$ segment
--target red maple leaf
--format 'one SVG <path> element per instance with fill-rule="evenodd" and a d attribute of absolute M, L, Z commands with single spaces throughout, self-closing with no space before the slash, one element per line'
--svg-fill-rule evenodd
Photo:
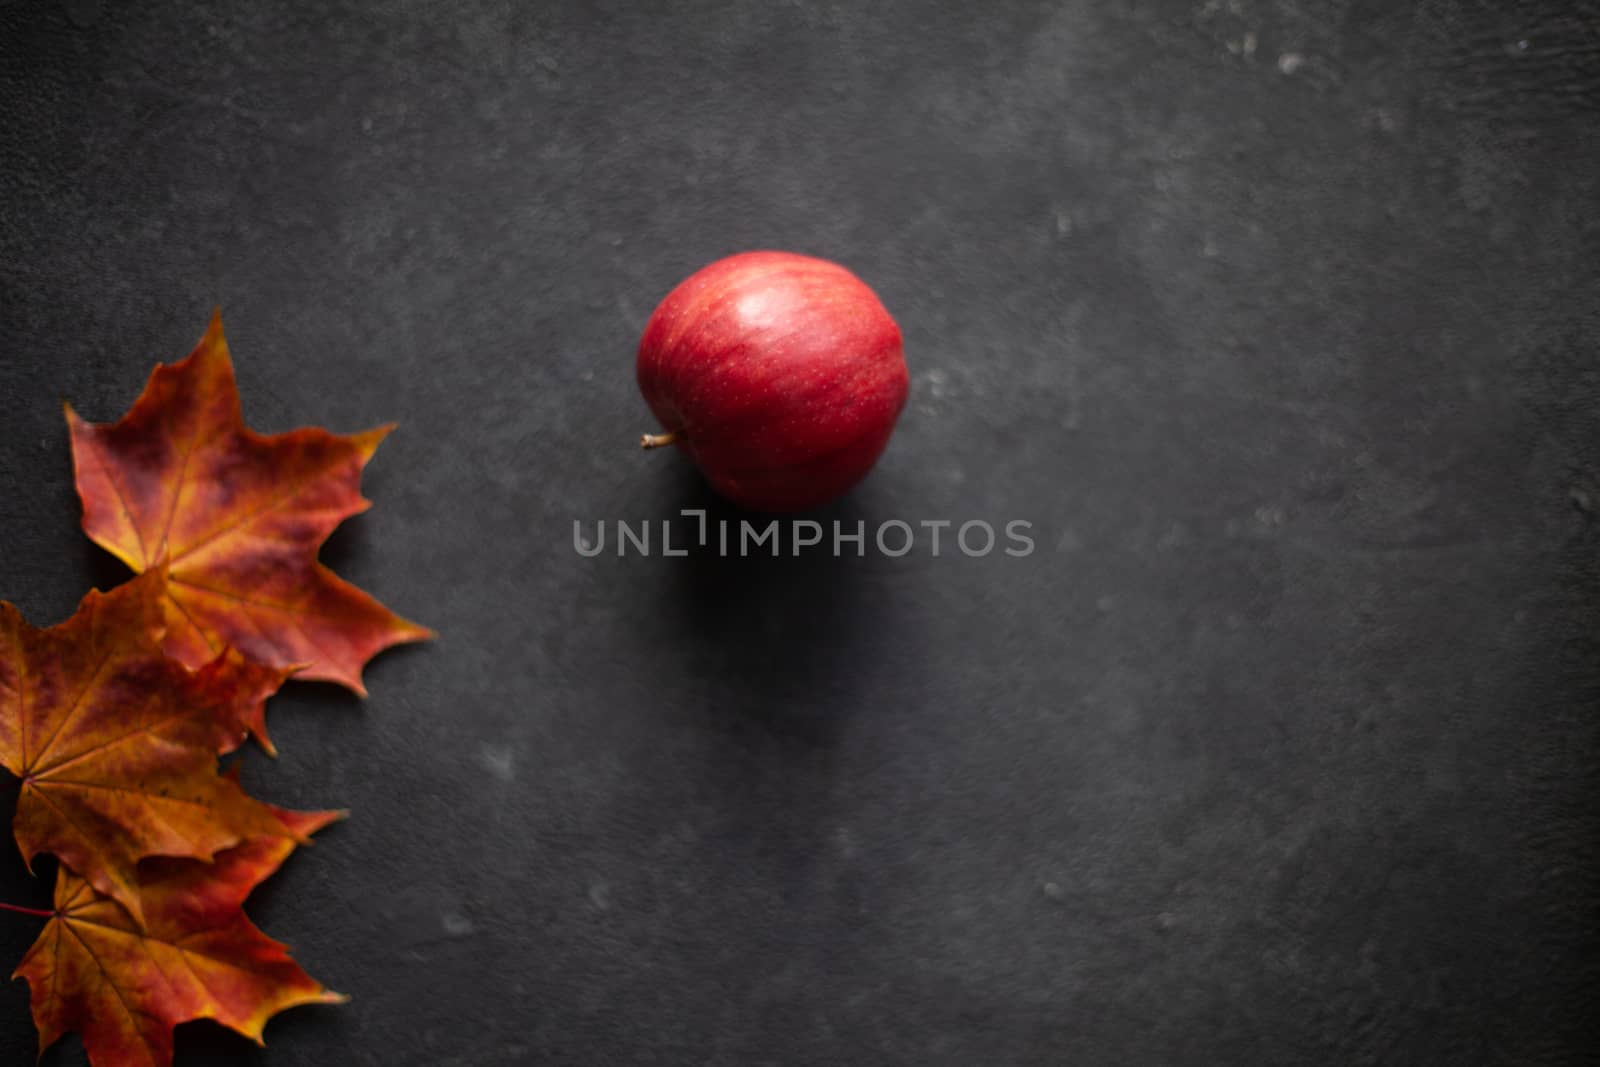
<path fill-rule="evenodd" d="M 11 604 L 0 604 L 0 764 L 21 780 L 13 827 L 25 860 L 47 851 L 81 874 L 99 892 L 115 898 L 137 918 L 140 914 L 135 870 L 139 859 L 154 855 L 207 858 L 248 838 L 287 832 L 269 807 L 252 799 L 217 770 L 217 754 L 235 748 L 251 729 L 262 734 L 262 705 L 288 672 L 248 662 L 230 650 L 194 672 L 162 654 L 163 575 L 157 570 L 104 594 L 90 592 L 70 620 L 48 629 L 33 628 Z"/>
<path fill-rule="evenodd" d="M 318 562 L 318 548 L 340 522 L 370 505 L 359 493 L 360 473 L 391 426 L 344 437 L 313 427 L 267 437 L 246 428 L 219 314 L 191 355 L 172 366 L 158 365 L 132 409 L 116 423 L 95 426 L 67 410 L 84 532 L 139 573 L 164 566 L 167 652 L 193 668 L 202 665 L 231 645 L 256 662 L 298 670 L 297 677 L 338 682 L 363 695 L 361 668 L 373 655 L 392 645 L 429 638 L 431 632 L 401 618 Z"/>
<path fill-rule="evenodd" d="M 117 902 L 100 894 L 64 866 L 58 873 L 54 913 L 15 973 L 28 981 L 41 1052 L 69 1031 L 79 1031 L 93 1067 L 170 1067 L 173 1053 L 173 1027 L 189 1020 L 211 1019 L 261 1043 L 265 1022 L 285 1008 L 308 1003 L 336 1003 L 344 1000 L 309 977 L 280 944 L 266 937 L 245 915 L 241 907 L 253 888 L 276 871 L 295 846 L 290 836 L 255 838 L 218 854 L 213 863 L 170 859 L 151 860 L 140 866 L 138 889 L 145 923 L 137 924 Z M 303 839 L 339 816 L 335 813 L 275 812 L 289 835 Z"/>

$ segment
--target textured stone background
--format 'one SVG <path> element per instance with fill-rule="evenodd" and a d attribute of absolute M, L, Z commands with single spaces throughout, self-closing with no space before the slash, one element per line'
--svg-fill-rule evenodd
<path fill-rule="evenodd" d="M 118 569 L 78 535 L 60 400 L 103 420 L 127 407 L 154 361 L 186 354 L 215 303 L 224 306 L 249 418 L 262 429 L 401 421 L 368 474 L 376 509 L 338 534 L 327 555 L 343 573 L 444 636 L 376 663 L 367 704 L 298 686 L 274 702 L 278 763 L 252 757 L 246 774 L 272 800 L 355 812 L 258 896 L 252 914 L 352 1004 L 284 1015 L 263 1053 L 202 1023 L 180 1034 L 180 1065 L 1555 1064 L 1593 1062 L 1596 1034 L 1600 712 L 1600 12 L 1593 0 L 1068 0 L 1058 3 L 180 3 L 0 2 L 0 594 L 44 624 Z M 841 259 L 876 287 L 905 328 L 915 393 L 876 475 L 823 519 L 1029 518 L 1040 546 L 1031 558 L 579 559 L 571 520 L 656 518 L 705 499 L 676 456 L 640 454 L 631 349 L 655 300 L 716 255 L 766 245 Z M 24 985 L 0 986 L 0 1063 L 32 1057 Z M 18 903 L 48 899 L 8 848 L 0 891 Z M 0 966 L 19 959 L 37 927 L 0 919 Z M 83 1062 L 70 1041 L 47 1064 Z"/>

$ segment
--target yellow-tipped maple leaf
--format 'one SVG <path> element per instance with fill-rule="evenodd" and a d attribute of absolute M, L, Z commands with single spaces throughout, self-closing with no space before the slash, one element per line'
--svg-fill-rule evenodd
<path fill-rule="evenodd" d="M 242 905 L 252 890 L 277 869 L 294 848 L 293 838 L 304 838 L 339 816 L 334 813 L 275 812 L 288 836 L 257 837 L 218 854 L 213 863 L 168 859 L 146 861 L 140 868 L 138 888 L 145 922 L 137 925 L 125 910 L 64 867 L 58 872 L 54 913 L 15 973 L 27 981 L 42 1052 L 67 1032 L 79 1031 L 92 1067 L 169 1067 L 173 1057 L 173 1027 L 188 1020 L 211 1019 L 260 1043 L 266 1022 L 278 1012 L 303 1003 L 339 1003 L 345 998 L 322 987 L 244 915 Z"/>
<path fill-rule="evenodd" d="M 163 575 L 157 570 L 104 594 L 91 591 L 68 621 L 47 629 L 32 628 L 11 604 L 0 604 L 0 764 L 21 780 L 13 827 L 25 860 L 48 851 L 140 919 L 136 866 L 143 857 L 159 855 L 206 859 L 249 838 L 289 833 L 270 807 L 248 797 L 235 782 L 217 772 L 217 754 L 235 748 L 252 729 L 262 733 L 262 705 L 289 672 L 249 662 L 230 650 L 193 672 L 161 652 Z"/>
<path fill-rule="evenodd" d="M 360 473 L 391 426 L 343 437 L 314 427 L 266 437 L 246 427 L 219 314 L 189 357 L 171 366 L 157 365 L 144 392 L 121 421 L 102 425 L 88 424 L 67 408 L 77 485 L 84 510 L 83 527 L 88 536 L 139 572 L 166 566 L 167 652 L 195 668 L 231 645 L 259 663 L 300 668 L 296 677 L 334 681 L 364 695 L 360 671 L 371 657 L 391 645 L 430 638 L 430 631 L 401 618 L 318 562 L 318 548 L 340 522 L 370 505 L 359 493 Z"/>

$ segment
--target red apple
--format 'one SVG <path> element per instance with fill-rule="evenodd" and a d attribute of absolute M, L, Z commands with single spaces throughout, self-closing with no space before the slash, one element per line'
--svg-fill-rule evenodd
<path fill-rule="evenodd" d="M 865 476 L 884 449 L 907 396 L 909 383 L 900 330 L 873 291 L 852 273 L 833 262 L 792 253 L 764 251 L 733 255 L 703 268 L 678 285 L 655 310 L 642 336 L 637 359 L 638 385 L 664 433 L 644 436 L 645 449 L 675 444 L 689 456 L 719 493 L 745 508 L 768 512 L 795 511 L 823 504 L 849 489 Z"/>

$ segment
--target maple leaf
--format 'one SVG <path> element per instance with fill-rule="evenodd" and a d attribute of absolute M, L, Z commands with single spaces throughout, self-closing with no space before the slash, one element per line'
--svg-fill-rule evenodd
<path fill-rule="evenodd" d="M 145 920 L 141 927 L 122 908 L 63 866 L 55 890 L 55 912 L 14 974 L 27 980 L 42 1052 L 69 1031 L 79 1031 L 93 1067 L 168 1067 L 172 1060 L 174 1026 L 191 1020 L 212 1019 L 261 1044 L 264 1025 L 274 1014 L 303 1003 L 341 1003 L 345 998 L 322 987 L 291 959 L 284 946 L 262 934 L 241 909 L 251 890 L 276 871 L 295 846 L 292 838 L 304 838 L 340 816 L 336 813 L 295 813 L 273 809 L 289 836 L 258 837 L 217 854 L 213 863 L 168 859 L 149 860 L 140 866 L 138 887 Z"/>
<path fill-rule="evenodd" d="M 248 797 L 235 782 L 217 773 L 216 754 L 236 748 L 250 730 L 262 734 L 262 705 L 289 672 L 249 662 L 229 650 L 194 673 L 163 654 L 161 646 L 164 576 L 157 570 L 104 594 L 91 591 L 68 621 L 42 631 L 29 625 L 11 604 L 0 604 L 0 764 L 21 780 L 14 821 L 15 837 L 26 861 L 49 851 L 140 919 L 136 866 L 141 857 L 156 855 L 207 858 L 248 838 L 289 832 L 270 807 Z"/>
<path fill-rule="evenodd" d="M 361 668 L 374 655 L 392 645 L 430 638 L 431 632 L 401 618 L 318 562 L 318 548 L 340 522 L 370 505 L 358 492 L 361 471 L 392 426 L 344 437 L 313 427 L 271 436 L 259 435 L 244 425 L 233 370 L 218 313 L 192 354 L 172 366 L 157 364 L 142 395 L 120 421 L 100 426 L 82 421 L 68 405 L 67 413 L 85 533 L 136 571 L 167 567 L 166 650 L 193 668 L 232 645 L 260 663 L 300 668 L 296 677 L 335 681 L 364 696 Z"/>

